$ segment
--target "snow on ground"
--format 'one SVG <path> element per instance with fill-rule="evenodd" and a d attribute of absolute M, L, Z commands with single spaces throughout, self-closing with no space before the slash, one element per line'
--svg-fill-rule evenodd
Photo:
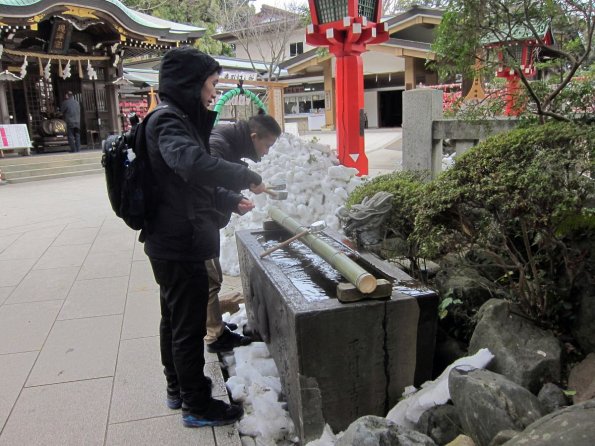
<path fill-rule="evenodd" d="M 299 440 L 295 433 L 294 426 L 282 396 L 282 388 L 278 370 L 264 342 L 254 342 L 248 346 L 235 348 L 232 354 L 224 355 L 223 360 L 230 377 L 226 383 L 234 401 L 242 403 L 245 413 L 238 425 L 238 429 L 241 436 L 243 446 L 287 446 L 297 444 Z M 232 322 L 238 325 L 237 333 L 241 333 L 247 321 L 245 306 L 241 304 L 240 311 L 230 316 L 227 312 L 223 317 L 226 322 Z"/>
<path fill-rule="evenodd" d="M 277 207 L 302 224 L 307 225 L 320 220 L 325 220 L 329 228 L 340 230 L 340 225 L 336 213 L 337 208 L 344 204 L 349 194 L 362 180 L 356 176 L 357 170 L 340 165 L 335 153 L 328 146 L 306 141 L 290 134 L 283 134 L 277 141 L 268 154 L 258 163 L 251 163 L 250 168 L 261 175 L 266 185 L 278 181 L 284 182 L 287 186 L 288 198 L 282 201 L 273 199 L 267 194 L 255 195 L 246 191 L 246 196 L 255 202 L 256 208 L 242 217 L 234 213 L 230 222 L 221 232 L 221 250 L 220 261 L 224 273 L 233 276 L 239 275 L 239 267 L 235 237 L 235 232 L 242 229 L 260 229 L 267 218 L 270 206 Z"/>

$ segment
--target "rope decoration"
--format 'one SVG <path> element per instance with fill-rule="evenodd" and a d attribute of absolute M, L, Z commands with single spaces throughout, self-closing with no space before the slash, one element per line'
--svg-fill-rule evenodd
<path fill-rule="evenodd" d="M 20 72 L 20 76 L 23 80 L 24 79 L 27 73 L 27 67 L 28 65 L 27 56 L 25 56 L 24 61 L 21 67 Z"/>
<path fill-rule="evenodd" d="M 97 80 L 98 77 L 97 76 L 96 72 L 90 62 L 91 61 L 87 61 L 87 73 L 89 80 Z"/>
<path fill-rule="evenodd" d="M 48 61 L 44 69 L 43 76 L 46 81 L 50 81 L 51 77 L 51 60 L 53 59 L 48 59 Z"/>
<path fill-rule="evenodd" d="M 61 74 L 62 79 L 66 79 L 70 77 L 71 77 L 71 64 L 69 59 L 64 69 L 62 75 Z M 59 62 L 59 66 L 61 66 L 61 62 Z"/>
<path fill-rule="evenodd" d="M 220 98 L 214 106 L 213 111 L 217 112 L 218 114 L 214 123 L 217 124 L 219 120 L 220 116 L 220 112 L 226 102 L 230 100 L 234 97 L 242 94 L 246 96 L 254 103 L 266 113 L 268 112 L 266 106 L 258 96 L 251 91 L 243 89 L 243 85 L 229 91 L 222 96 Z"/>

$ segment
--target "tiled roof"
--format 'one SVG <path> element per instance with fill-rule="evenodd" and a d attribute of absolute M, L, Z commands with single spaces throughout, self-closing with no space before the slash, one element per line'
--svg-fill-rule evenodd
<path fill-rule="evenodd" d="M 129 8 L 118 0 L 73 0 L 69 5 L 104 11 L 112 15 L 125 26 L 141 34 L 145 33 L 168 40 L 183 40 L 187 38 L 198 38 L 205 32 L 204 28 L 168 21 L 139 12 Z M 42 13 L 52 7 L 67 6 L 63 1 L 49 0 L 0 0 L 0 17 L 32 16 Z"/>

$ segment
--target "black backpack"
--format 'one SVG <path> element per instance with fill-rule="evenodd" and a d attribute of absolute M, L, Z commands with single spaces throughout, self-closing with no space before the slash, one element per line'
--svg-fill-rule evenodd
<path fill-rule="evenodd" d="M 131 228 L 135 230 L 145 229 L 147 222 L 155 211 L 156 207 L 157 191 L 149 160 L 146 144 L 146 126 L 150 117 L 154 112 L 168 106 L 160 106 L 147 115 L 143 121 L 128 132 L 121 135 L 111 135 L 103 143 L 102 165 L 105 170 L 108 198 L 115 213 Z M 130 151 L 134 153 L 134 157 L 130 157 Z"/>

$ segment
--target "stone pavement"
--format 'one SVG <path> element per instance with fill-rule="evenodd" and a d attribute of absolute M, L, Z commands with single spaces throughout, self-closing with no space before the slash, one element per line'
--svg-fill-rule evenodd
<path fill-rule="evenodd" d="M 103 175 L 91 175 L 38 182 L 1 185 L 0 193 L 0 445 L 161 445 L 240 446 L 240 440 L 235 426 L 197 429 L 182 428 L 179 412 L 168 410 L 164 402 L 165 386 L 160 363 L 158 338 L 159 310 L 158 291 L 149 264 L 135 233 L 113 214 L 108 202 Z M 371 175 L 400 168 L 400 130 L 366 133 Z M 214 396 L 228 399 L 217 356 L 206 353 L 206 371 L 214 380 Z M 225 277 L 222 293 L 241 290 L 239 278 Z M 323 142 L 334 140 L 334 132 L 315 135 Z"/>
<path fill-rule="evenodd" d="M 401 144 L 402 140 L 402 132 L 400 128 L 388 128 L 386 129 L 369 129 L 365 130 L 365 149 L 369 165 L 369 176 L 371 177 L 395 171 L 396 170 L 401 170 L 402 160 Z M 315 137 L 321 144 L 326 144 L 335 149 L 336 149 L 336 132 L 332 131 L 313 131 L 299 135 L 304 139 L 309 140 Z"/>
<path fill-rule="evenodd" d="M 214 445 L 241 445 L 235 426 L 215 428 L 189 429 L 182 427 L 179 412 L 166 408 L 164 380 L 160 364 L 158 336 L 159 316 L 158 289 L 154 281 L 149 264 L 133 231 L 114 215 L 108 203 L 103 175 L 93 175 L 38 182 L 0 186 L 0 445 Z M 228 398 L 216 355 L 207 354 L 206 372 L 214 379 L 214 396 Z M 225 278 L 224 293 L 239 288 L 238 278 Z"/>

